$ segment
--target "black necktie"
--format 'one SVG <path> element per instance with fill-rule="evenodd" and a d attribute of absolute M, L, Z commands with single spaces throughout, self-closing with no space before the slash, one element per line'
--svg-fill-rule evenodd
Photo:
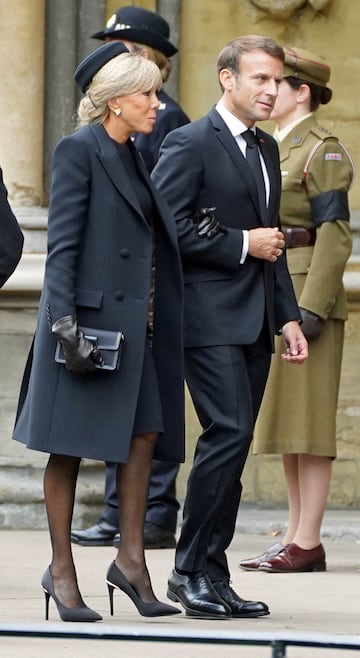
<path fill-rule="evenodd" d="M 265 186 L 262 168 L 259 155 L 257 138 L 255 134 L 252 130 L 248 129 L 240 134 L 245 140 L 247 144 L 246 149 L 246 158 L 255 178 L 258 194 L 262 216 L 264 216 L 266 209 L 266 197 Z"/>

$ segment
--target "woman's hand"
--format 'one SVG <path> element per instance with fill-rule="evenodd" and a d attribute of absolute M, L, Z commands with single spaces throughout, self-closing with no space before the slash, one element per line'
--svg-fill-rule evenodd
<path fill-rule="evenodd" d="M 205 207 L 199 209 L 191 219 L 196 224 L 197 228 L 197 232 L 200 237 L 206 237 L 210 240 L 212 238 L 220 232 L 225 232 L 225 230 L 216 218 L 215 213 L 216 207 L 206 208 Z"/>
<path fill-rule="evenodd" d="M 82 373 L 92 372 L 96 370 L 96 366 L 103 366 L 103 359 L 95 344 L 85 337 L 83 332 L 78 328 L 76 319 L 71 316 L 66 316 L 56 321 L 52 327 L 52 332 L 62 345 L 65 357 L 65 364 L 67 369 L 73 372 Z"/>

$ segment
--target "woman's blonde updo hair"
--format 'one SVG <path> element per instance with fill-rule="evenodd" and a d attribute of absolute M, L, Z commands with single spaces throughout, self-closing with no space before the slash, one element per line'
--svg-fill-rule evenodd
<path fill-rule="evenodd" d="M 160 89 L 162 81 L 159 69 L 154 62 L 134 53 L 123 53 L 111 59 L 96 73 L 78 107 L 78 127 L 94 123 L 102 124 L 108 115 L 109 109 L 107 104 L 110 99 L 125 95 L 141 92 L 149 91 L 153 88 Z"/>

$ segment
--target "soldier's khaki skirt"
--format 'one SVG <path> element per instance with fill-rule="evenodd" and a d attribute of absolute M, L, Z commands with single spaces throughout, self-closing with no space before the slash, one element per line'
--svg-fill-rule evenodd
<path fill-rule="evenodd" d="M 253 448 L 254 454 L 283 454 L 300 453 L 332 457 L 336 457 L 336 416 L 344 336 L 344 321 L 330 319 L 326 321 L 323 333 L 317 338 L 309 343 L 309 359 L 301 366 L 285 363 L 279 355 L 286 350 L 282 337 L 276 337 L 276 352 L 273 356 L 268 380 L 260 412 L 255 429 Z"/>

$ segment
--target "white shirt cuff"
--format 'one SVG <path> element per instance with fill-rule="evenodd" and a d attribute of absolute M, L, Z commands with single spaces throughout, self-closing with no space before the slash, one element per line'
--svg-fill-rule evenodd
<path fill-rule="evenodd" d="M 248 230 L 244 230 L 242 231 L 243 235 L 243 244 L 241 256 L 240 260 L 240 264 L 244 264 L 246 257 L 248 253 L 249 241 L 249 234 Z"/>

